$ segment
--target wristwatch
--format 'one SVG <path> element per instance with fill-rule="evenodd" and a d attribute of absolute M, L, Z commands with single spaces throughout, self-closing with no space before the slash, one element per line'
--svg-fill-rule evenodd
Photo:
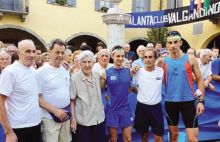
<path fill-rule="evenodd" d="M 199 103 L 203 103 L 201 104 L 205 105 L 205 100 L 203 99 L 199 99 Z"/>

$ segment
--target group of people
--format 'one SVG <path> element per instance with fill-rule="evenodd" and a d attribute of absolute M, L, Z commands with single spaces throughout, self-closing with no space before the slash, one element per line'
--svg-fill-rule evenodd
<path fill-rule="evenodd" d="M 135 54 L 130 51 L 130 45 L 127 44 L 123 47 L 118 45 L 113 47 L 110 51 L 101 44 L 97 44 L 98 53 L 94 55 L 90 46 L 85 44 L 80 47 L 81 48 L 70 55 L 65 44 L 62 40 L 58 39 L 53 40 L 50 44 L 48 53 L 48 60 L 44 62 L 35 70 L 37 51 L 33 41 L 29 40 L 23 40 L 18 43 L 17 54 L 19 58 L 13 64 L 9 65 L 11 58 L 7 60 L 8 54 L 2 56 L 0 52 L 0 63 L 3 56 L 6 62 L 4 68 L 1 72 L 0 81 L 0 121 L 5 133 L 6 142 L 37 142 L 41 141 L 41 136 L 43 142 L 68 142 L 73 141 L 80 142 L 103 142 L 107 141 L 114 142 L 118 142 L 118 129 L 122 129 L 123 142 L 132 142 L 132 126 L 141 136 L 142 142 L 147 142 L 149 139 L 149 127 L 153 131 L 155 142 L 162 142 L 164 133 L 163 113 L 161 104 L 162 98 L 162 89 L 164 84 L 165 102 L 165 114 L 169 127 L 171 142 L 178 142 L 178 128 L 179 116 L 181 113 L 186 130 L 188 141 L 193 142 L 198 141 L 198 116 L 204 112 L 204 96 L 205 82 L 200 70 L 197 57 L 182 53 L 180 46 L 182 45 L 181 34 L 177 31 L 170 31 L 167 35 L 166 49 L 162 49 L 162 44 L 158 42 L 153 48 L 152 45 L 146 47 L 142 45 L 137 48 L 138 60 Z M 134 117 L 132 114 L 128 99 L 129 92 L 136 92 L 138 101 Z M 106 138 L 105 127 L 108 127 L 109 139 Z M 198 89 L 194 90 L 193 81 L 197 83 Z M 114 63 L 109 63 L 111 57 Z M 211 80 L 209 80 L 207 86 L 210 86 Z M 72 141 L 72 134 L 75 136 Z M 200 56 L 204 55 L 201 51 Z"/>

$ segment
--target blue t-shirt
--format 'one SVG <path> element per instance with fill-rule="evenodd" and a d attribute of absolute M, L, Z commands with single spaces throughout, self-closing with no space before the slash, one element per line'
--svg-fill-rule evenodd
<path fill-rule="evenodd" d="M 109 93 L 110 99 L 107 103 L 106 107 L 107 109 L 116 110 L 126 107 L 129 107 L 128 99 L 130 83 L 131 83 L 131 77 L 130 70 L 131 69 L 122 67 L 124 68 L 117 69 L 113 67 L 112 67 L 106 70 L 106 80 L 107 88 Z"/>
<path fill-rule="evenodd" d="M 172 59 L 167 56 L 164 61 L 164 73 L 165 93 L 165 101 L 174 102 L 190 101 L 194 100 L 194 88 L 193 84 L 192 67 L 191 63 L 188 60 L 188 56 L 189 55 L 185 54 L 183 56 L 178 59 Z"/>
<path fill-rule="evenodd" d="M 214 60 L 213 60 L 211 64 L 212 74 L 215 75 L 220 75 L 220 59 L 216 59 Z"/>

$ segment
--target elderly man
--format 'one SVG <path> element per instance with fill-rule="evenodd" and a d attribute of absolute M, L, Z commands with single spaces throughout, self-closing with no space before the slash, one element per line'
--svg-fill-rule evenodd
<path fill-rule="evenodd" d="M 128 44 L 127 42 L 124 46 L 125 58 L 129 60 L 131 62 L 133 62 L 136 58 L 136 56 L 134 52 L 129 50 L 131 49 L 129 42 Z"/>
<path fill-rule="evenodd" d="M 211 63 L 211 61 L 210 63 L 212 56 L 212 51 L 209 49 L 201 49 L 200 54 L 200 58 L 198 59 L 199 67 L 201 74 L 205 84 L 205 87 L 211 89 L 209 90 L 214 91 L 215 87 L 210 82 L 212 79 Z"/>
<path fill-rule="evenodd" d="M 105 142 L 105 123 L 104 125 L 105 115 L 103 105 L 101 97 L 100 79 L 100 75 L 98 72 L 92 71 L 92 68 L 95 61 L 95 57 L 93 53 L 90 51 L 83 51 L 79 54 L 78 58 L 81 68 L 81 70 L 72 75 L 71 80 L 71 100 L 73 100 L 74 104 L 72 106 L 75 113 L 74 117 L 76 122 L 72 123 L 73 129 L 74 132 L 76 129 L 76 124 L 77 122 L 77 142 Z"/>
<path fill-rule="evenodd" d="M 70 121 L 71 116 L 70 103 L 70 95 L 69 91 L 70 85 L 70 77 L 68 71 L 60 64 L 62 63 L 66 47 L 66 45 L 63 41 L 59 39 L 54 39 L 50 45 L 49 50 L 50 61 L 41 67 L 37 71 L 37 78 L 39 89 L 40 97 L 39 101 L 42 108 L 42 137 L 44 142 L 71 142 Z"/>
<path fill-rule="evenodd" d="M 95 71 L 99 72 L 100 74 L 100 75 L 107 69 L 113 66 L 113 64 L 109 63 L 110 59 L 110 53 L 108 49 L 100 49 L 100 51 L 98 53 L 98 62 L 94 64 L 93 69 Z"/>
<path fill-rule="evenodd" d="M 12 57 L 14 53 L 15 54 L 17 51 L 17 47 L 13 45 L 8 45 L 10 46 L 7 46 L 6 50 L 8 54 Z"/>
<path fill-rule="evenodd" d="M 2 71 L 6 66 L 7 66 L 11 64 L 11 58 L 9 54 L 5 52 L 0 52 L 0 75 Z"/>
<path fill-rule="evenodd" d="M 146 47 L 142 45 L 139 45 L 136 51 L 137 54 L 139 58 L 132 63 L 132 67 L 144 67 L 143 56 L 144 56 L 144 52 L 146 49 Z"/>
<path fill-rule="evenodd" d="M 31 66 L 35 60 L 36 50 L 34 43 L 30 40 L 23 40 L 18 43 L 18 52 L 19 60 L 14 62 L 13 64 L 6 67 L 1 75 L 0 84 L 0 120 L 4 129 L 6 137 L 6 142 L 40 142 L 40 121 L 41 123 L 40 114 L 40 109 L 38 99 L 38 90 L 36 77 L 35 70 Z"/>

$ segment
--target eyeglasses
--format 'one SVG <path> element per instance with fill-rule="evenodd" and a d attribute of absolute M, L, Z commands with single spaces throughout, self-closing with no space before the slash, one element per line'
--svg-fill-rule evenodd
<path fill-rule="evenodd" d="M 167 33 L 167 37 L 172 36 L 178 36 L 176 35 L 181 36 L 179 32 L 177 31 L 172 31 Z"/>

